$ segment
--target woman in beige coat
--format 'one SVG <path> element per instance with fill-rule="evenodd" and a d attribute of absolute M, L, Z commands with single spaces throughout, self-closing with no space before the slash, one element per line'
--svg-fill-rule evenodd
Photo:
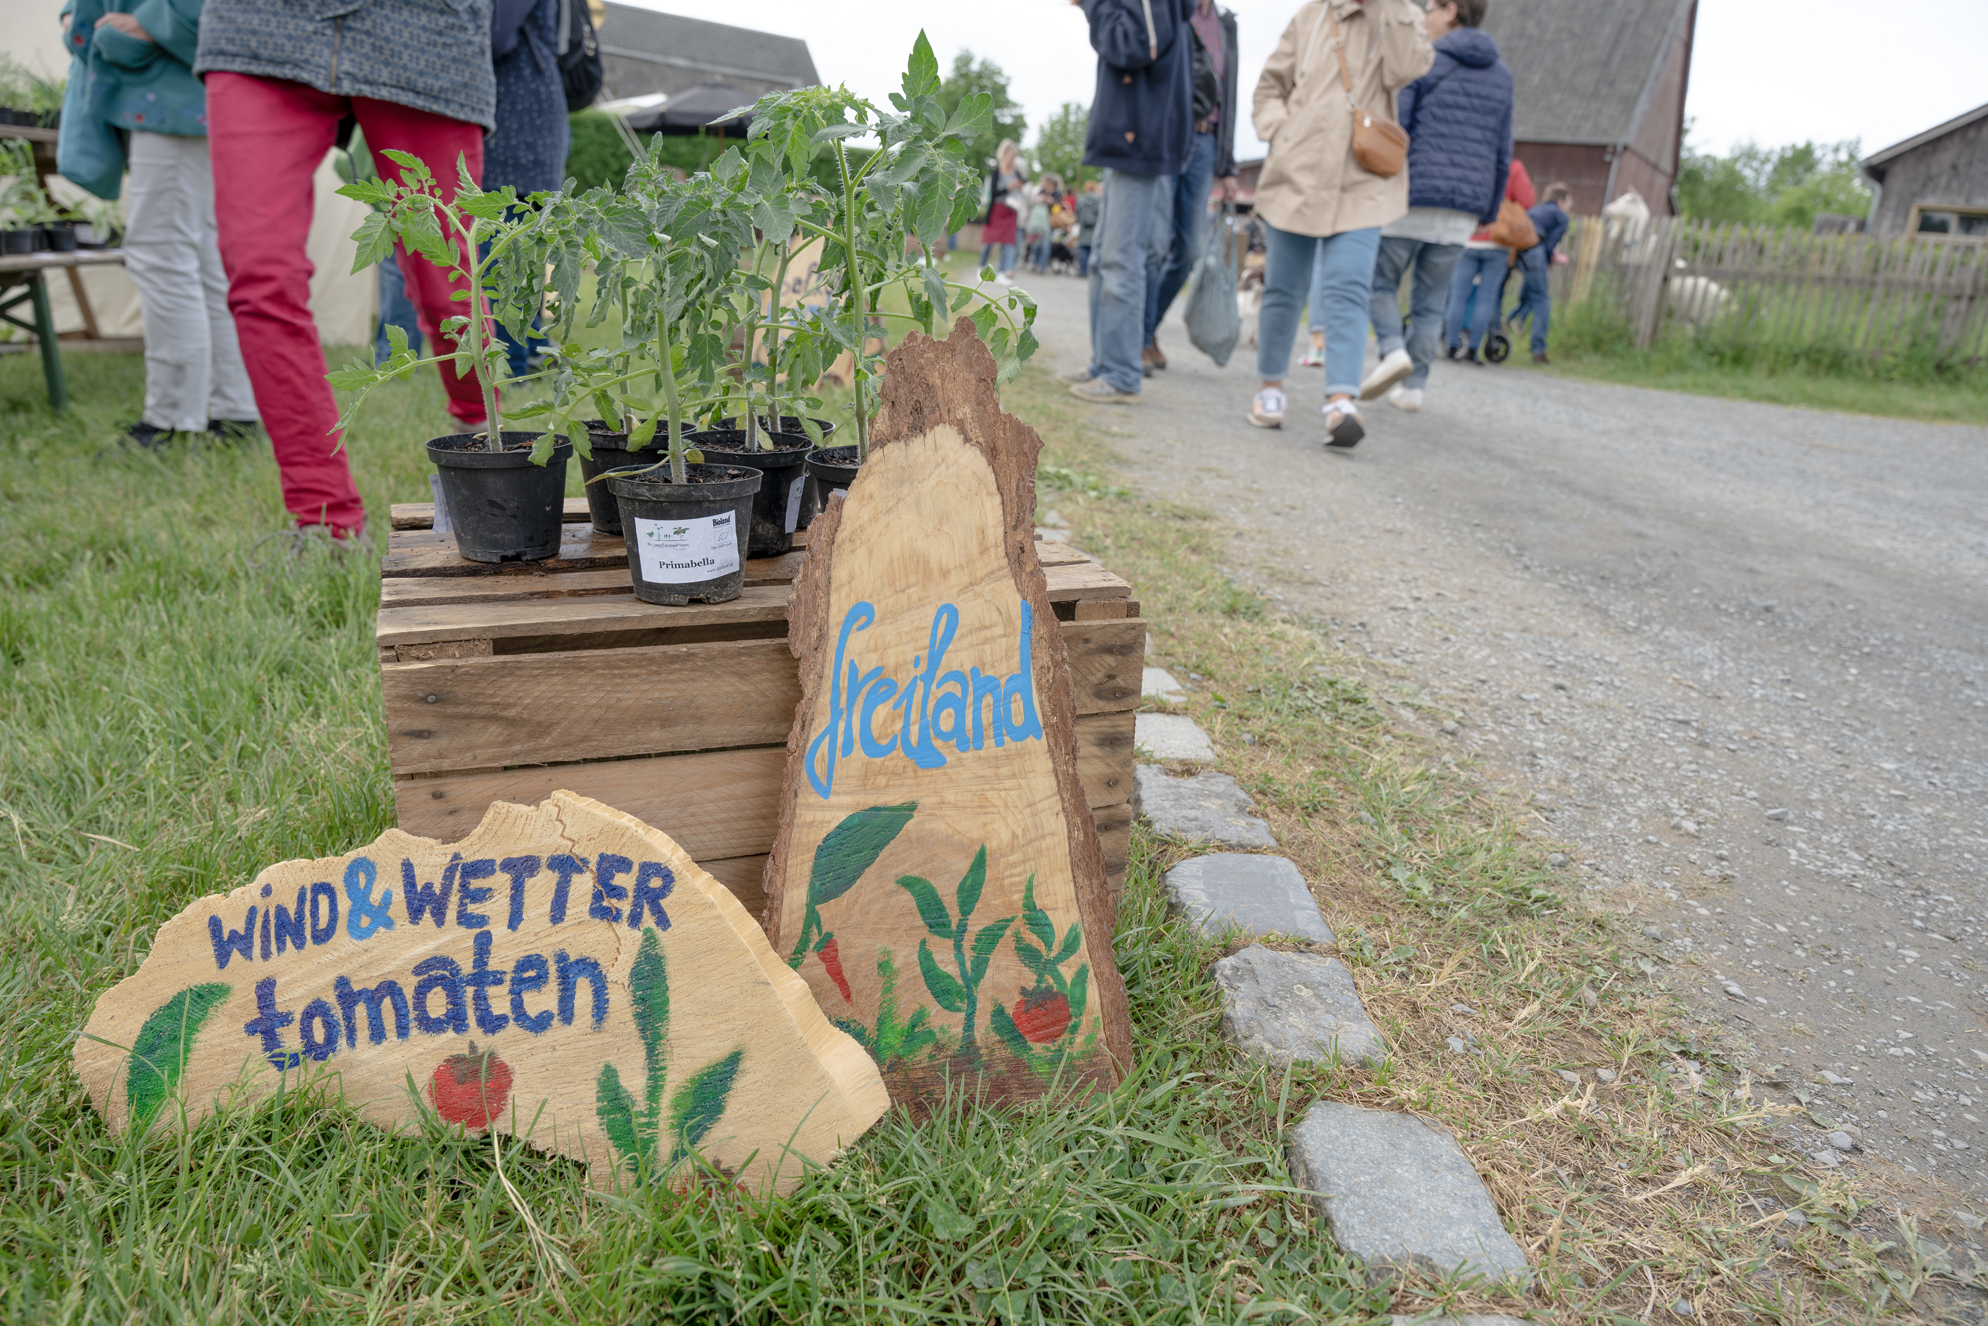
<path fill-rule="evenodd" d="M 1248 417 L 1259 427 L 1280 427 L 1286 408 L 1283 382 L 1315 257 L 1323 273 L 1327 446 L 1352 447 L 1365 435 L 1356 404 L 1361 379 L 1373 268 L 1382 226 L 1407 212 L 1406 170 L 1387 178 L 1366 171 L 1356 161 L 1352 144 L 1354 108 L 1394 121 L 1396 92 L 1428 71 L 1434 58 L 1420 11 L 1407 0 L 1309 0 L 1292 19 L 1253 94 L 1257 135 L 1270 145 L 1257 188 L 1256 213 L 1268 223 L 1266 278 L 1259 321 L 1258 354 L 1261 384 Z"/>

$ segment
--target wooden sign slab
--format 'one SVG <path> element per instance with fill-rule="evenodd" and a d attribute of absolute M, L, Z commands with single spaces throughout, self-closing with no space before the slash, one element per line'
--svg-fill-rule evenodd
<path fill-rule="evenodd" d="M 393 1129 L 430 1111 L 473 1130 L 491 1128 L 587 1163 L 596 1186 L 684 1178 L 698 1169 L 691 1152 L 753 1191 L 790 1191 L 808 1167 L 847 1147 L 889 1108 L 880 1075 L 856 1042 L 827 1023 L 802 981 L 775 956 L 752 917 L 664 834 L 608 806 L 560 790 L 534 808 L 496 802 L 469 838 L 449 846 L 394 830 L 345 857 L 277 864 L 232 893 L 201 898 L 164 925 L 140 969 L 101 997 L 73 1055 L 93 1104 L 114 1129 L 193 1123 L 221 1101 L 253 1099 L 287 1083 L 322 1080 L 369 1120 Z"/>
<path fill-rule="evenodd" d="M 765 925 L 778 953 L 803 974 L 825 1012 L 873 1054 L 896 1101 L 918 1112 L 958 1077 L 989 1099 L 1030 1099 L 1053 1084 L 1113 1083 L 1131 1054 L 1124 988 L 1111 953 L 1113 917 L 1098 838 L 1077 774 L 1071 675 L 1033 540 L 1034 474 L 1040 439 L 998 408 L 993 358 L 963 318 L 945 342 L 915 334 L 889 356 L 875 440 L 858 478 L 811 527 L 810 553 L 790 604 L 790 646 L 800 661 L 802 696 L 789 740 L 778 836 L 767 865 Z"/>

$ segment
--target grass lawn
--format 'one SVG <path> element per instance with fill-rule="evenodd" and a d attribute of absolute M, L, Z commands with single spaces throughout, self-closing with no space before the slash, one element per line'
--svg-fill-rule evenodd
<path fill-rule="evenodd" d="M 1808 372 L 1776 372 L 1750 367 L 1729 367 L 1638 351 L 1602 356 L 1556 353 L 1549 371 L 1576 378 L 1709 396 L 1848 413 L 1936 422 L 1988 425 L 1988 378 L 1978 375 L 1966 380 L 1923 383 L 1867 380 Z"/>
<path fill-rule="evenodd" d="M 1440 760 L 1419 734 L 1437 714 L 1214 572 L 1222 529 L 1203 512 L 1151 505 L 1126 492 L 1117 455 L 1041 370 L 1028 370 L 1007 397 L 1047 438 L 1044 499 L 1073 520 L 1080 540 L 1137 585 L 1161 657 L 1209 678 L 1188 704 L 1326 901 L 1345 958 L 1395 1052 L 1377 1071 L 1323 1063 L 1275 1073 L 1225 1047 L 1208 966 L 1225 949 L 1166 916 L 1158 878 L 1185 846 L 1136 835 L 1116 950 L 1130 990 L 1137 1068 L 1119 1090 L 1087 1101 L 884 1124 L 790 1199 L 764 1203 L 714 1193 L 590 1192 L 577 1165 L 513 1149 L 504 1171 L 578 1272 L 568 1279 L 537 1259 L 485 1141 L 439 1125 L 389 1136 L 332 1101 L 298 1093 L 213 1117 L 188 1134 L 106 1135 L 68 1065 L 73 1041 L 98 993 L 135 969 L 155 928 L 194 896 L 235 887 L 274 860 L 347 851 L 393 823 L 372 627 L 379 577 L 373 557 L 264 541 L 285 524 L 267 451 L 222 443 L 135 455 L 105 449 L 141 402 L 136 358 L 69 356 L 74 412 L 49 414 L 33 358 L 0 359 L 0 936 L 0 1315 L 11 1321 L 745 1321 L 1152 1322 L 1361 1320 L 1391 1311 L 1508 1309 L 1566 1322 L 1644 1320 L 1683 1303 L 1702 1321 L 1822 1321 L 1938 1313 L 1954 1273 L 1905 1242 L 1882 1186 L 1810 1173 L 1766 1128 L 1778 1107 L 1645 979 L 1658 964 L 1587 907 L 1517 806 Z M 1418 1278 L 1391 1292 L 1371 1287 L 1306 1217 L 1279 1152 L 1285 1125 L 1321 1097 L 1412 1111 L 1455 1130 L 1541 1274 L 1524 1300 Z M 428 377 L 389 389 L 348 443 L 370 510 L 428 495 L 421 439 L 444 430 L 439 387 Z M 1791 1202 L 1809 1212 L 1801 1229 L 1779 1222 Z M 1463 1026 L 1477 1042 L 1463 1054 L 1445 1044 Z"/>

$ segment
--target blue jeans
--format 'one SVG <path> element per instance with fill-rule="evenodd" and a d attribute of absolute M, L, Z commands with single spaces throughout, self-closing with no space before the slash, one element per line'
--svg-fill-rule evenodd
<path fill-rule="evenodd" d="M 1206 221 L 1216 155 L 1216 136 L 1212 133 L 1195 134 L 1186 166 L 1175 178 L 1170 246 L 1166 265 L 1158 283 L 1149 287 L 1145 327 L 1146 341 L 1151 341 L 1170 307 L 1192 273 L 1200 257 L 1203 230 Z"/>
<path fill-rule="evenodd" d="M 1026 247 L 1027 260 L 1030 267 L 1039 273 L 1045 270 L 1048 261 L 1051 243 L 1047 234 L 1028 237 Z"/>
<path fill-rule="evenodd" d="M 1093 376 L 1123 393 L 1138 394 L 1143 380 L 1141 350 L 1146 341 L 1145 317 L 1149 306 L 1148 291 L 1159 281 L 1172 229 L 1174 176 L 1138 176 L 1114 169 L 1105 171 L 1102 204 L 1094 232 L 1089 297 Z"/>
<path fill-rule="evenodd" d="M 1503 248 L 1477 249 L 1466 248 L 1457 262 L 1451 282 L 1444 333 L 1444 344 L 1461 345 L 1471 354 L 1477 353 L 1481 340 L 1497 314 L 1502 300 L 1503 283 L 1509 266 L 1509 251 Z"/>
<path fill-rule="evenodd" d="M 1079 277 L 1088 277 L 1089 271 L 1089 262 L 1092 249 L 1092 245 L 1084 244 L 1077 247 L 1076 251 L 1078 259 Z"/>
<path fill-rule="evenodd" d="M 1282 231 L 1268 224 L 1265 281 L 1258 326 L 1258 368 L 1261 379 L 1282 382 L 1287 372 L 1301 305 L 1312 280 L 1314 261 L 1322 267 L 1320 303 L 1324 312 L 1326 395 L 1359 395 L 1375 263 L 1380 240 L 1379 227 L 1357 229 L 1321 238 Z"/>
<path fill-rule="evenodd" d="M 978 268 L 985 269 L 989 264 L 989 258 L 998 251 L 998 263 L 997 272 L 1008 273 L 1013 271 L 1016 261 L 1017 246 L 1013 243 L 995 244 L 983 244 Z"/>
<path fill-rule="evenodd" d="M 1460 245 L 1445 245 L 1398 237 L 1382 237 L 1374 268 L 1370 316 L 1381 357 L 1406 347 L 1415 367 L 1403 385 L 1422 390 L 1439 348 L 1452 271 L 1464 248 Z M 1409 319 L 1405 328 L 1398 295 L 1402 277 L 1412 264 L 1414 270 Z"/>
<path fill-rule="evenodd" d="M 404 279 L 398 266 L 396 253 L 390 251 L 378 264 L 379 315 L 374 340 L 374 358 L 376 364 L 384 362 L 392 353 L 386 330 L 388 325 L 396 326 L 406 332 L 409 346 L 418 356 L 424 343 L 414 306 L 407 296 Z"/>
<path fill-rule="evenodd" d="M 1522 295 L 1509 320 L 1515 324 L 1529 315 L 1531 319 L 1531 350 L 1535 355 L 1546 353 L 1550 321 L 1549 265 L 1542 246 L 1521 253 L 1519 264 L 1523 277 Z"/>

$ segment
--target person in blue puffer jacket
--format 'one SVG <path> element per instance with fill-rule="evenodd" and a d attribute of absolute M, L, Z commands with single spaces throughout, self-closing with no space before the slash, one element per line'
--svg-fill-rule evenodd
<path fill-rule="evenodd" d="M 1515 325 L 1528 317 L 1531 321 L 1531 348 L 1533 363 L 1548 364 L 1547 344 L 1550 322 L 1549 273 L 1555 250 L 1571 225 L 1565 206 L 1571 195 L 1571 188 L 1563 182 L 1554 182 L 1545 190 L 1542 202 L 1527 211 L 1539 242 L 1520 254 L 1518 263 L 1523 275 L 1521 301 L 1506 321 Z"/>
<path fill-rule="evenodd" d="M 1361 399 L 1385 398 L 1404 411 L 1420 409 L 1431 362 L 1437 355 L 1453 269 L 1473 231 L 1497 218 L 1512 160 L 1513 77 L 1492 38 L 1481 30 L 1488 0 L 1430 0 L 1426 20 L 1436 57 L 1428 73 L 1399 93 L 1397 114 L 1408 135 L 1409 211 L 1383 228 L 1374 271 L 1370 313 L 1381 363 L 1362 381 Z M 1410 317 L 1405 328 L 1399 301 L 1400 281 L 1413 268 Z"/>

